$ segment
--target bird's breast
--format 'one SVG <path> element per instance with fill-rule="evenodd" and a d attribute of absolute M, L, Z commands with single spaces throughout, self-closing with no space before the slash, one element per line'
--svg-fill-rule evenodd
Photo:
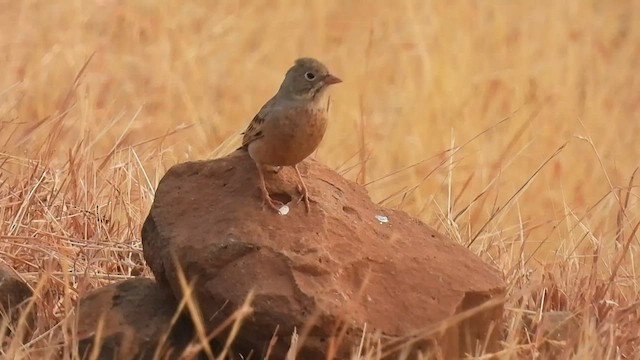
<path fill-rule="evenodd" d="M 262 158 L 256 160 L 264 164 L 282 166 L 292 166 L 302 161 L 317 149 L 326 131 L 327 123 L 327 114 L 326 109 L 314 108 L 301 108 L 283 112 L 278 116 L 269 119 L 269 123 L 264 125 L 264 136 L 260 142 L 256 142 L 254 151 L 249 151 Z"/>

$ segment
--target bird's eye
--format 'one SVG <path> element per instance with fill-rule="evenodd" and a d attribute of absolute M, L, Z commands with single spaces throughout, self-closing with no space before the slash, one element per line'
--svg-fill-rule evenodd
<path fill-rule="evenodd" d="M 305 75 L 304 75 L 307 80 L 310 81 L 314 80 L 316 76 L 315 75 L 314 73 L 310 72 L 306 72 Z"/>

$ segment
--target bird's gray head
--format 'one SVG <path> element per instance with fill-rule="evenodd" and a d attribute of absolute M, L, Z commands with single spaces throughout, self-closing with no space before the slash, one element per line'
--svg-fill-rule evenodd
<path fill-rule="evenodd" d="M 310 58 L 298 58 L 293 65 L 287 72 L 285 78 L 278 92 L 280 96 L 289 97 L 295 99 L 300 99 L 311 100 L 320 99 L 322 95 L 329 86 L 333 84 L 340 83 L 340 79 L 330 73 L 326 66 L 316 59 Z"/>

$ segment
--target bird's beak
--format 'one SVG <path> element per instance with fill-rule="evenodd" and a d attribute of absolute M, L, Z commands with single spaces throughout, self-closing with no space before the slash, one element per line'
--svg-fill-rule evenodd
<path fill-rule="evenodd" d="M 324 82 L 326 85 L 330 85 L 340 83 L 343 81 L 334 75 L 329 74 L 324 78 Z"/>

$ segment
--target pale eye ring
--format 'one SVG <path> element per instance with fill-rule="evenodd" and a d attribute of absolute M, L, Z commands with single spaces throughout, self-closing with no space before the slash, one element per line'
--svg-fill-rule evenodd
<path fill-rule="evenodd" d="M 309 81 L 313 81 L 315 78 L 316 77 L 314 73 L 310 72 L 306 72 L 304 75 L 306 80 L 307 79 Z"/>

